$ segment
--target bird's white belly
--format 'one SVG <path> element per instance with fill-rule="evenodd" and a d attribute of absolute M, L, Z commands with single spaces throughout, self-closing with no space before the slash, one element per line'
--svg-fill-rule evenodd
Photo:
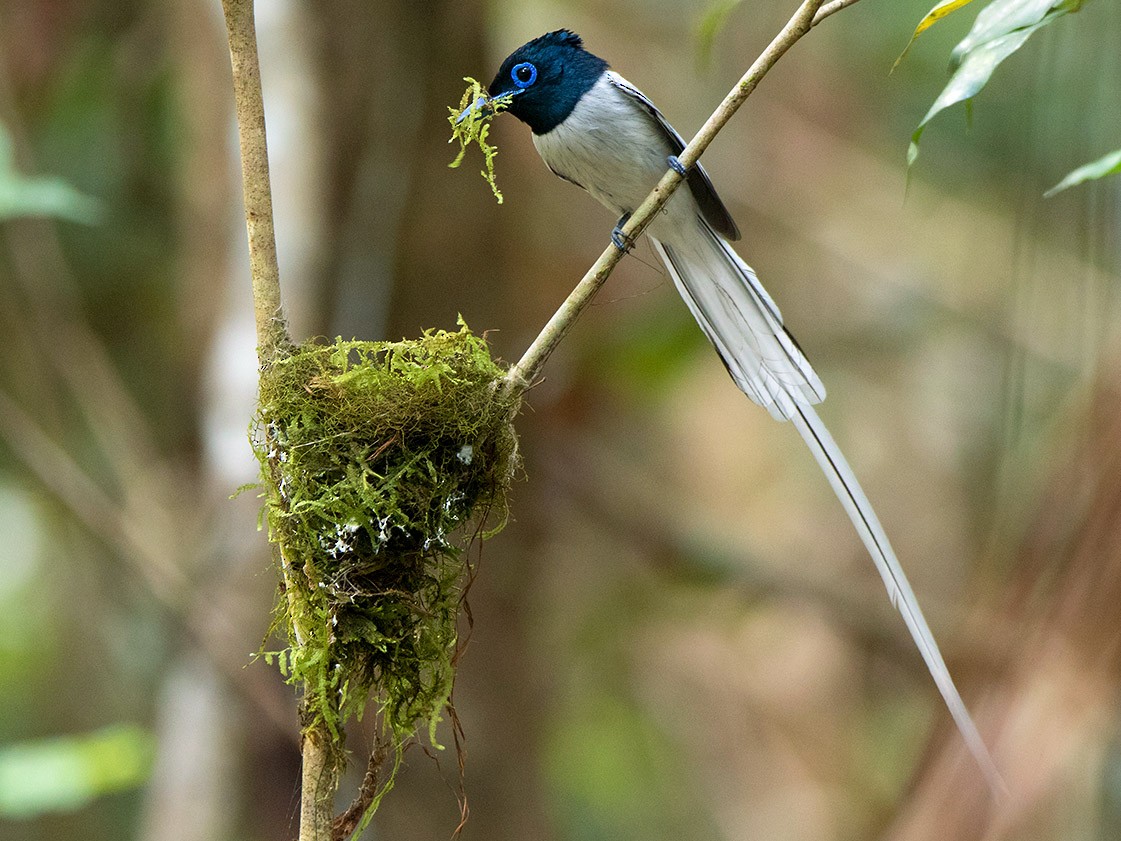
<path fill-rule="evenodd" d="M 649 128 L 649 114 L 602 78 L 579 102 L 565 121 L 546 134 L 533 136 L 533 141 L 541 157 L 554 173 L 581 186 L 616 215 L 633 212 L 667 170 L 666 158 L 671 151 L 667 144 L 653 145 L 651 139 L 659 136 Z"/>

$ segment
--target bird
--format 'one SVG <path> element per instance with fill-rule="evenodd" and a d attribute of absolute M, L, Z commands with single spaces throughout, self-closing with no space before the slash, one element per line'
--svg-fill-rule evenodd
<path fill-rule="evenodd" d="M 791 421 L 814 456 L 872 558 L 894 606 L 901 615 L 963 739 L 994 791 L 1004 790 L 1002 778 L 958 690 L 883 527 L 843 453 L 813 407 L 825 399 L 825 386 L 786 326 L 778 306 L 730 243 L 740 239 L 739 229 L 700 163 L 685 169 L 678 158 L 686 142 L 645 94 L 585 47 L 580 35 L 562 28 L 527 42 L 505 58 L 486 92 L 459 115 L 501 101 L 509 113 L 527 125 L 538 153 L 553 174 L 583 189 L 619 217 L 610 239 L 624 253 L 633 245 L 623 234 L 622 227 L 670 167 L 683 175 L 686 189 L 678 189 L 644 230 L 694 318 L 715 349 L 737 387 L 779 421 Z"/>

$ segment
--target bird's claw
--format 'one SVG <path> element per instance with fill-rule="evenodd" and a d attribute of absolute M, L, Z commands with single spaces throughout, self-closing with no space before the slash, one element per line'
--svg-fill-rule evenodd
<path fill-rule="evenodd" d="M 622 228 L 630 218 L 631 214 L 626 212 L 618 221 L 611 234 L 611 240 L 615 247 L 625 254 L 632 248 L 634 243 L 631 237 L 623 233 Z"/>
<path fill-rule="evenodd" d="M 667 163 L 669 167 L 683 177 L 687 176 L 687 169 L 676 155 L 670 155 L 667 159 Z"/>

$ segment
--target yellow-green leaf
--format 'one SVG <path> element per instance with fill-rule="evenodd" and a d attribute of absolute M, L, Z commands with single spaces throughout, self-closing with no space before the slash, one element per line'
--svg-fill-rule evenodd
<path fill-rule="evenodd" d="M 971 0 L 941 0 L 922 18 L 904 49 L 894 63 L 891 70 L 893 72 L 903 59 L 916 39 L 927 29 L 935 23 L 957 10 L 973 1 Z"/>
<path fill-rule="evenodd" d="M 941 0 L 923 19 L 916 28 L 914 35 L 916 37 L 935 23 L 973 0 Z"/>
<path fill-rule="evenodd" d="M 978 15 L 969 33 L 953 50 L 951 65 L 953 76 L 913 133 L 907 156 L 908 168 L 916 161 L 919 150 L 918 144 L 925 127 L 933 117 L 951 105 L 965 101 L 968 110 L 971 100 L 986 84 L 997 66 L 1022 46 L 1035 31 L 1068 13 L 1078 11 L 1085 0 L 992 0 Z M 949 7 L 953 2 L 938 4 Z"/>

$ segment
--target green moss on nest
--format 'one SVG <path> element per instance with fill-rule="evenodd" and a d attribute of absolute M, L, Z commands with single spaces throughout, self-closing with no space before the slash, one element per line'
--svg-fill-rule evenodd
<path fill-rule="evenodd" d="M 289 633 L 289 648 L 274 654 L 289 681 L 306 685 L 304 727 L 325 726 L 335 739 L 341 765 L 342 725 L 374 699 L 397 749 L 423 725 L 431 737 L 451 691 L 461 593 L 470 571 L 465 546 L 487 519 L 502 524 L 506 514 L 506 493 L 517 464 L 517 446 L 512 424 L 517 398 L 504 398 L 500 385 L 504 372 L 491 358 L 485 340 L 472 334 L 462 322 L 458 332 L 435 331 L 413 341 L 308 343 L 264 370 L 253 442 L 264 480 L 270 537 L 280 548 L 287 589 L 278 607 L 277 625 Z"/>

